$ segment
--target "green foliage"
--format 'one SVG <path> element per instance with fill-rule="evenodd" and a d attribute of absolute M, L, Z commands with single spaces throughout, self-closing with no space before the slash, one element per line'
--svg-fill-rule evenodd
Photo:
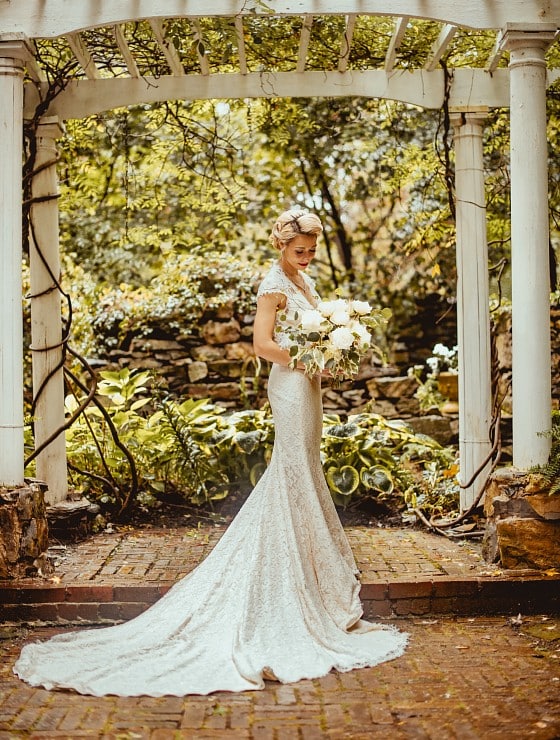
<path fill-rule="evenodd" d="M 369 413 L 348 416 L 348 421 L 343 423 L 337 415 L 326 415 L 321 451 L 326 477 L 335 503 L 345 507 L 356 497 L 363 499 L 371 498 L 380 501 L 393 500 L 401 505 L 409 500 L 415 490 L 419 492 L 423 489 L 421 472 L 429 466 L 442 478 L 454 463 L 454 454 L 450 449 L 441 447 L 436 441 L 423 435 L 414 434 L 404 422 L 386 420 L 380 415 Z"/>
<path fill-rule="evenodd" d="M 73 342 L 82 351 L 87 354 L 114 346 L 120 346 L 132 336 L 149 335 L 154 328 L 160 331 L 163 326 L 169 337 L 190 335 L 201 323 L 205 317 L 224 307 L 231 307 L 238 316 L 254 312 L 254 290 L 255 268 L 235 257 L 216 254 L 206 255 L 195 251 L 187 254 L 170 253 L 160 271 L 147 286 L 135 288 L 124 283 L 114 287 L 98 285 L 80 267 L 73 270 L 74 309 Z"/>
<path fill-rule="evenodd" d="M 134 455 L 139 483 L 139 498 L 146 504 L 162 493 L 178 493 L 191 503 L 201 505 L 222 499 L 233 491 L 246 490 L 258 481 L 270 459 L 274 437 L 273 422 L 268 408 L 229 413 L 205 400 L 177 402 L 160 398 L 156 390 L 155 411 L 145 413 L 152 405 L 148 396 L 151 382 L 147 372 L 131 372 L 125 369 L 118 372 L 103 372 L 98 394 L 106 399 L 106 408 L 122 440 Z M 437 488 L 437 479 L 447 477 L 455 455 L 431 439 L 414 433 L 403 423 L 386 421 L 380 415 L 363 413 L 343 421 L 336 415 L 325 415 L 321 455 L 328 484 L 335 502 L 341 506 L 367 499 L 389 502 L 402 509 L 412 497 L 423 492 L 425 472 L 430 471 L 432 486 Z M 110 435 L 105 421 L 98 408 L 88 407 L 67 433 L 68 456 L 76 485 L 85 494 L 114 512 L 122 505 L 123 491 L 130 490 L 129 473 L 126 457 Z M 67 398 L 68 412 L 75 410 L 77 399 Z"/>
<path fill-rule="evenodd" d="M 66 432 L 68 463 L 84 493 L 91 496 L 115 511 L 120 511 L 131 490 L 131 469 L 126 454 L 116 443 L 109 426 L 100 409 L 90 404 Z M 97 392 L 105 400 L 104 407 L 116 430 L 120 441 L 130 452 L 140 465 L 145 462 L 145 449 L 142 443 L 142 434 L 145 424 L 144 418 L 139 412 L 150 400 L 143 396 L 147 392 L 148 372 L 130 372 L 127 368 L 117 372 L 104 371 Z M 66 412 L 72 415 L 84 398 L 69 395 L 66 399 Z"/>
<path fill-rule="evenodd" d="M 548 460 L 543 466 L 534 467 L 534 471 L 543 476 L 549 487 L 549 494 L 551 495 L 560 493 L 560 411 L 555 409 L 552 413 L 552 423 L 550 432 L 546 435 L 551 438 L 551 448 Z"/>
<path fill-rule="evenodd" d="M 155 491 L 163 492 L 168 488 L 188 490 L 188 498 L 192 503 L 201 504 L 220 497 L 220 484 L 227 483 L 227 477 L 220 467 L 212 449 L 212 442 L 220 425 L 219 410 L 209 404 L 206 399 L 195 401 L 190 399 L 179 404 L 167 399 L 158 402 L 159 410 L 146 421 L 146 427 L 141 436 L 149 455 L 148 459 L 149 467 L 144 477 L 150 480 L 150 488 Z M 223 486 L 223 495 L 227 495 L 227 487 Z"/>

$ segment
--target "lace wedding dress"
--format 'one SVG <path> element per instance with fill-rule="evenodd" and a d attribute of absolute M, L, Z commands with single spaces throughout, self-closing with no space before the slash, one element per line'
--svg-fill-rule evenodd
<path fill-rule="evenodd" d="M 373 665 L 402 655 L 408 636 L 392 628 L 363 622 L 355 563 L 324 478 L 319 455 L 322 420 L 320 380 L 275 364 L 271 370 L 268 390 L 275 423 L 275 444 L 270 464 L 248 499 L 207 559 L 172 588 L 161 600 L 132 621 L 111 627 L 62 634 L 24 647 L 13 671 L 31 685 L 51 688 L 71 688 L 83 694 L 133 696 L 205 694 L 221 690 L 238 691 L 263 689 L 265 677 L 286 683 L 323 676 L 333 668 L 342 671 Z M 259 294 L 281 292 L 287 296 L 286 309 L 278 312 L 275 333 L 276 342 L 284 346 L 296 313 L 311 306 L 276 263 L 260 285 Z M 310 289 L 314 291 L 310 277 L 304 276 Z"/>

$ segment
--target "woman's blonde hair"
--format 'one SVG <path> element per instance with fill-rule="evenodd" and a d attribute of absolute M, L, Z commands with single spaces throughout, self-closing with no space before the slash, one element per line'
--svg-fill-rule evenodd
<path fill-rule="evenodd" d="M 323 227 L 319 217 L 315 214 L 303 209 L 291 209 L 282 213 L 277 219 L 274 225 L 270 236 L 270 240 L 274 247 L 281 250 L 293 239 L 301 234 L 308 235 L 318 235 L 322 233 Z"/>

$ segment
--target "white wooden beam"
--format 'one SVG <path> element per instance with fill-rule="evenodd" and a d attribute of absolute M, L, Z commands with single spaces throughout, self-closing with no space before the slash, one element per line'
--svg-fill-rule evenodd
<path fill-rule="evenodd" d="M 121 54 L 125 62 L 129 75 L 134 78 L 139 78 L 141 75 L 133 55 L 128 45 L 121 26 L 116 24 L 113 28 L 114 35 Z"/>
<path fill-rule="evenodd" d="M 3 164 L 0 168 L 0 259 L 2 267 L 0 273 L 0 485 L 23 485 L 24 481 L 23 342 L 22 297 L 22 205 L 21 172 L 23 153 L 23 124 L 24 66 L 23 59 L 29 56 L 29 47 L 25 41 L 0 44 L 0 120 L 0 160 Z"/>
<path fill-rule="evenodd" d="M 356 96 L 388 98 L 423 107 L 438 109 L 443 103 L 443 69 L 431 72 L 403 70 L 394 71 L 389 77 L 383 70 L 352 71 L 346 73 L 317 71 L 307 71 L 296 76 L 295 71 L 274 74 L 250 73 L 244 75 L 237 73 L 226 74 L 170 76 L 134 79 L 124 78 L 112 78 L 95 81 L 73 80 L 52 102 L 47 114 L 58 115 L 62 120 L 84 117 L 120 106 L 128 106 L 153 103 L 171 99 L 227 99 L 287 97 L 329 97 Z M 509 98 L 508 71 L 500 69 L 491 75 L 481 70 L 455 69 L 449 100 L 450 108 L 458 110 L 481 107 L 508 107 Z M 25 115 L 30 118 L 39 100 L 36 86 L 26 85 Z"/>
<path fill-rule="evenodd" d="M 390 73 L 393 70 L 396 58 L 396 54 L 408 27 L 409 20 L 409 16 L 404 16 L 397 19 L 395 26 L 386 54 L 384 68 L 386 73 Z"/>
<path fill-rule="evenodd" d="M 153 0 L 98 0 L 88 2 L 72 0 L 19 0 L 19 2 L 0 2 L 0 29 L 5 32 L 20 31 L 32 38 L 54 37 L 90 28 L 149 18 L 167 18 L 221 16 L 269 16 L 271 5 L 275 15 L 297 16 L 304 14 L 346 15 L 357 14 L 380 16 L 406 16 L 444 22 L 469 28 L 486 29 L 502 28 L 508 23 L 550 23 L 560 26 L 560 0 L 472 0 L 468 2 L 451 2 L 447 0 L 370 0 L 366 3 L 362 0 L 276 0 L 272 3 L 260 3 L 255 0 Z"/>
<path fill-rule="evenodd" d="M 239 65 L 241 74 L 247 74 L 248 69 L 247 64 L 244 33 L 243 20 L 242 16 L 236 16 L 235 21 L 235 27 L 239 59 Z"/>
<path fill-rule="evenodd" d="M 34 429 L 35 449 L 42 445 L 63 427 L 65 420 L 62 333 L 61 298 L 54 279 L 60 279 L 59 230 L 58 207 L 57 154 L 56 139 L 63 135 L 63 130 L 57 119 L 43 119 L 37 128 L 35 166 L 38 170 L 32 181 L 32 196 L 36 201 L 31 208 L 32 229 L 30 229 L 29 250 L 31 297 L 31 334 L 33 387 L 36 404 Z M 36 458 L 36 477 L 48 483 L 47 502 L 53 504 L 66 499 L 68 491 L 65 433 L 61 432 Z"/>
<path fill-rule="evenodd" d="M 307 55 L 313 21 L 313 15 L 304 15 L 300 37 L 296 70 L 297 73 L 303 73 L 305 70 Z"/>
<path fill-rule="evenodd" d="M 39 82 L 45 82 L 47 78 L 44 72 L 39 65 L 36 58 L 36 46 L 34 41 L 30 41 L 29 46 L 33 53 L 33 55 L 28 58 L 26 62 L 26 68 L 29 75 L 34 81 Z"/>
<path fill-rule="evenodd" d="M 513 466 L 523 469 L 545 464 L 550 451 L 551 398 L 550 299 L 547 123 L 546 114 L 546 71 L 545 52 L 556 36 L 556 29 L 551 29 L 549 33 L 532 33 L 506 31 L 503 39 L 504 47 L 510 51 L 510 96 L 511 247 L 513 451 Z"/>
<path fill-rule="evenodd" d="M 470 507 L 480 492 L 489 464 L 483 465 L 491 450 L 490 434 L 491 414 L 491 366 L 488 262 L 485 186 L 483 156 L 483 127 L 487 112 L 452 113 L 450 122 L 454 125 L 456 215 L 457 303 L 457 331 L 459 354 L 459 454 L 461 483 L 466 484 L 480 467 L 485 468 L 472 485 L 460 491 L 460 510 L 464 511 Z"/>
<path fill-rule="evenodd" d="M 345 72 L 347 69 L 351 50 L 354 31 L 357 18 L 358 17 L 354 14 L 346 16 L 345 22 L 345 28 L 341 43 L 339 55 L 338 68 L 338 72 Z"/>
<path fill-rule="evenodd" d="M 433 71 L 437 67 L 449 44 L 458 30 L 456 26 L 447 23 L 441 30 L 439 35 L 432 48 L 423 68 L 429 71 Z"/>
<path fill-rule="evenodd" d="M 69 46 L 75 57 L 85 73 L 87 78 L 93 80 L 101 78 L 100 70 L 98 69 L 90 52 L 79 33 L 75 33 L 73 34 L 69 34 L 65 37 Z"/>
<path fill-rule="evenodd" d="M 174 75 L 181 76 L 185 74 L 183 66 L 177 50 L 171 41 L 166 38 L 163 29 L 163 21 L 159 18 L 149 18 L 149 24 L 161 50 L 165 57 L 171 71 Z"/>
<path fill-rule="evenodd" d="M 485 67 L 486 71 L 492 73 L 496 70 L 501 59 L 505 52 L 505 50 L 501 42 L 502 38 L 500 34 L 498 34 L 488 59 Z"/>

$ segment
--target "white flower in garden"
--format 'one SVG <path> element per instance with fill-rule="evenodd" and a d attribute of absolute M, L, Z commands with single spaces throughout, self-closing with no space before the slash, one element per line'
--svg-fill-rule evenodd
<path fill-rule="evenodd" d="M 330 321 L 334 324 L 338 326 L 347 326 L 350 322 L 350 316 L 348 311 L 344 308 L 345 309 L 338 309 L 330 315 Z"/>
<path fill-rule="evenodd" d="M 353 334 L 358 336 L 359 340 L 362 345 L 369 345 L 371 342 L 371 335 L 367 328 L 358 321 L 354 319 L 348 327 Z"/>
<path fill-rule="evenodd" d="M 368 314 L 372 311 L 370 304 L 366 301 L 353 300 L 351 303 L 351 309 L 359 315 L 364 315 Z"/>
<path fill-rule="evenodd" d="M 347 302 L 343 299 L 338 299 L 331 301 L 319 301 L 317 308 L 324 316 L 329 317 L 335 312 L 339 310 L 347 310 L 348 306 Z"/>
<path fill-rule="evenodd" d="M 340 326 L 332 331 L 329 336 L 330 339 L 334 347 L 341 350 L 348 349 L 354 344 L 354 337 L 352 331 L 346 327 Z"/>
<path fill-rule="evenodd" d="M 435 357 L 429 357 L 426 361 L 426 363 L 432 372 L 432 373 L 436 373 L 438 371 L 439 365 L 439 360 Z"/>
<path fill-rule="evenodd" d="M 301 325 L 304 332 L 310 332 L 319 331 L 324 320 L 323 316 L 317 309 L 310 309 L 302 312 L 301 321 Z"/>
<path fill-rule="evenodd" d="M 441 343 L 437 343 L 434 347 L 432 351 L 433 355 L 439 356 L 443 358 L 448 358 L 452 354 L 452 350 L 451 350 L 446 346 Z"/>

